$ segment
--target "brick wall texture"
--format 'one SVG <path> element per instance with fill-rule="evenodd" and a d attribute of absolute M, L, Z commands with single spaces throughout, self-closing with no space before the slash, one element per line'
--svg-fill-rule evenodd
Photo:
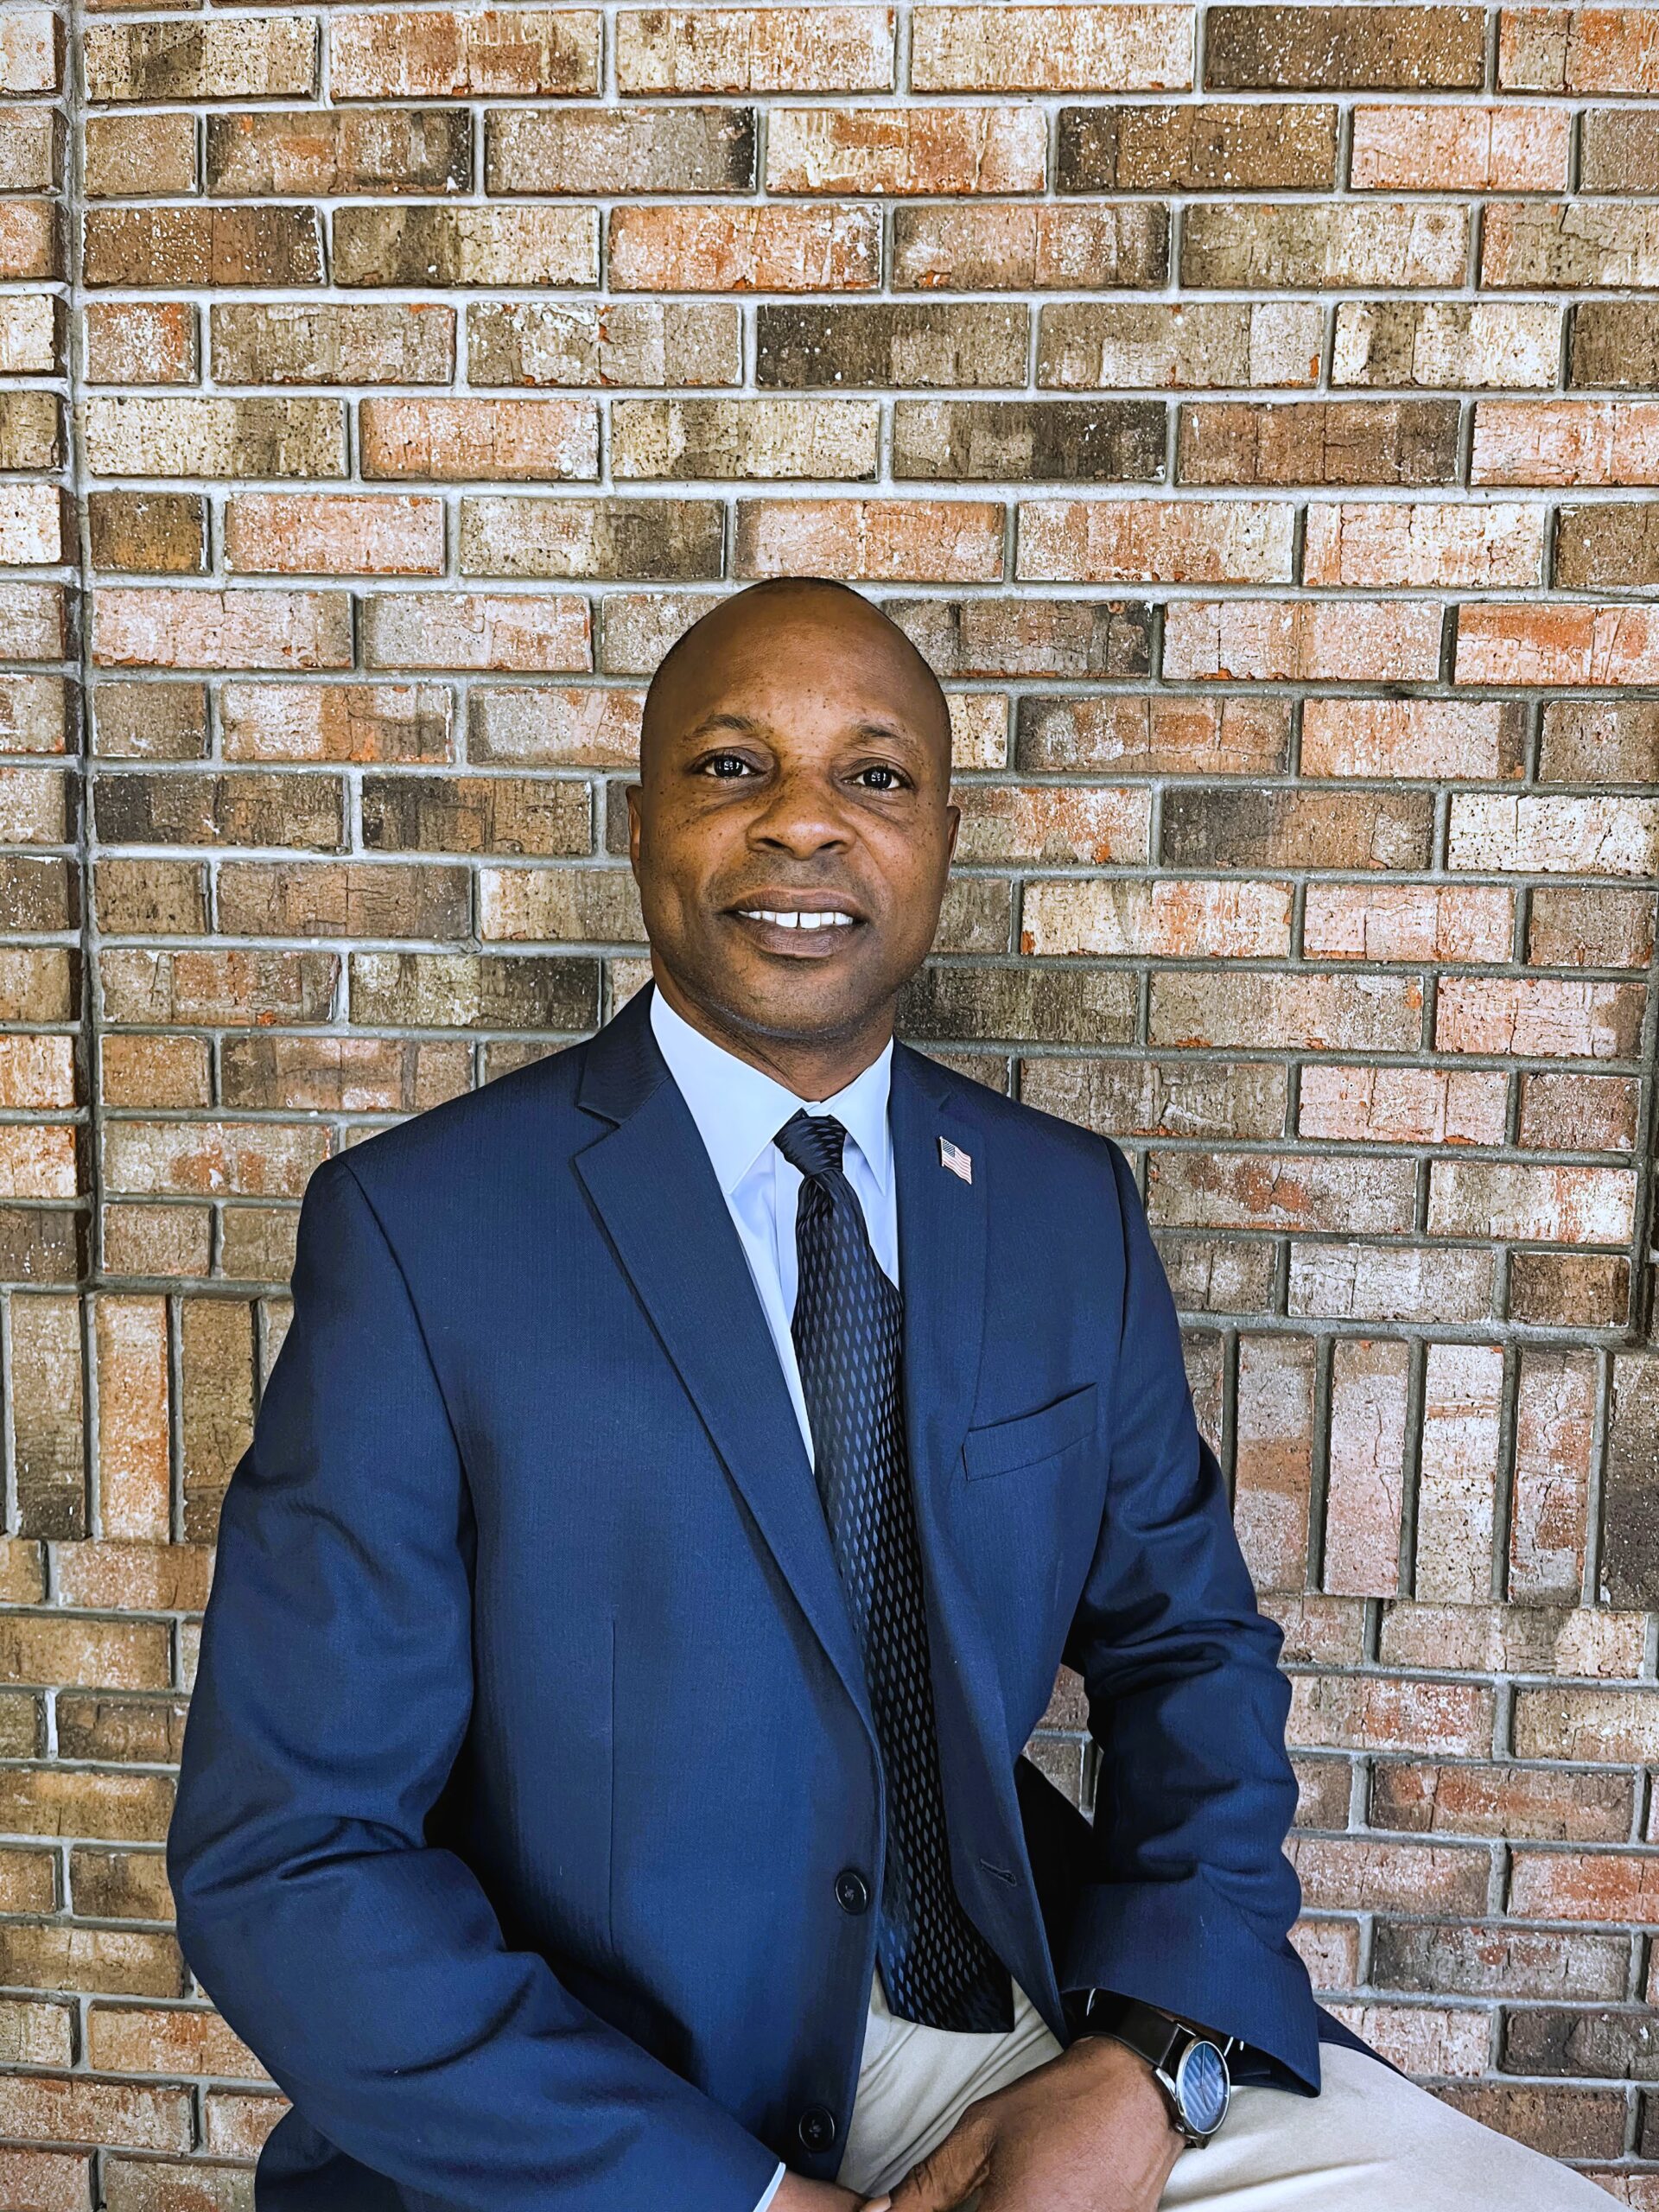
<path fill-rule="evenodd" d="M 298 1198 L 325 1154 L 594 1028 L 647 972 L 624 833 L 643 682 L 683 625 L 742 579 L 814 571 L 867 587 L 926 652 L 952 696 L 963 831 L 938 953 L 905 1000 L 901 1033 L 1000 1088 L 1116 1136 L 1135 1160 L 1188 1329 L 1193 1389 L 1294 1681 L 1305 1955 L 1347 2018 L 1453 2102 L 1592 2171 L 1621 2204 L 1659 2208 L 1659 1370 L 1651 1270 L 1659 677 L 1659 8 L 1475 5 L 347 6 L 340 4 L 0 11 L 0 1263 L 5 1478 L 0 1626 L 0 2202 L 36 2212 L 248 2212 L 251 2161 L 283 2100 L 181 1961 L 161 1856 L 219 1501 L 282 1335 Z M 1092 1784 L 1075 1682 L 1063 1679 L 1033 1753 L 1076 1793 Z"/>

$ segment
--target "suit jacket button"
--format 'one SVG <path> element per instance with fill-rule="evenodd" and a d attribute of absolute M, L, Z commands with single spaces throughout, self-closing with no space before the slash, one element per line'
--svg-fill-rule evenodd
<path fill-rule="evenodd" d="M 806 2108 L 798 2121 L 798 2133 L 802 2143 L 808 2150 L 817 2152 L 827 2149 L 834 2143 L 838 2130 L 835 2116 L 826 2107 L 816 2106 Z"/>
<path fill-rule="evenodd" d="M 851 1915 L 863 1914 L 872 1900 L 869 1884 L 858 1870 L 849 1867 L 842 1870 L 835 1879 L 835 1894 L 836 1901 L 842 1910 Z"/>

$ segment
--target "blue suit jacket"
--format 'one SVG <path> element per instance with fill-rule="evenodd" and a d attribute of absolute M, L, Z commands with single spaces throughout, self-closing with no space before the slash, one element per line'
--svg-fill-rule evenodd
<path fill-rule="evenodd" d="M 806 2176 L 834 2177 L 855 2091 L 874 1959 L 874 1919 L 836 1903 L 837 1872 L 856 1867 L 879 1889 L 885 1806 L 859 1656 L 798 1424 L 736 1235 L 696 1129 L 649 1029 L 646 988 L 595 1036 L 362 1142 L 314 1174 L 300 1214 L 292 1322 L 226 1498 L 167 1860 L 183 1949 L 204 1987 L 293 2102 L 263 2146 L 255 2190 L 264 2212 L 748 2212 L 781 2157 Z M 1318 2008 L 1287 1934 L 1300 1892 L 1281 1847 L 1294 1807 L 1278 1629 L 1258 1614 L 1214 1457 L 1196 1429 L 1172 1300 L 1124 1155 L 1109 1141 L 991 1093 L 899 1044 L 891 1067 L 907 1405 L 952 1866 L 965 1907 L 1063 2043 L 1062 1989 L 1099 1983 L 1243 2034 L 1287 2082 L 1318 2087 L 1318 2037 L 1354 2040 Z M 1092 1827 L 1020 1756 L 1065 1661 L 1082 1675 L 1103 1759 Z M 972 1156 L 971 1184 L 940 1166 L 942 1135 Z M 836 2125 L 816 2151 L 798 2131 L 809 2111 Z"/>

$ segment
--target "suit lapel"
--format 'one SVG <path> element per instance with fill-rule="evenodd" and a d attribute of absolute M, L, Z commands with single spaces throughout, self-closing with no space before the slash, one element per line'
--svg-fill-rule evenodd
<path fill-rule="evenodd" d="M 575 1155 L 575 1165 L 629 1279 L 787 1583 L 874 1737 L 861 1656 L 817 1492 L 784 1374 L 737 1233 L 696 1125 L 649 1028 L 647 985 L 590 1040 L 578 1102 L 615 1125 Z"/>

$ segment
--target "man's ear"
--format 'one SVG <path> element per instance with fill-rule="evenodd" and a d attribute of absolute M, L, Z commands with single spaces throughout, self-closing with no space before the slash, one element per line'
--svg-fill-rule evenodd
<path fill-rule="evenodd" d="M 629 860 L 634 873 L 638 874 L 641 825 L 640 804 L 641 798 L 641 785 L 635 783 L 623 786 L 629 812 Z"/>
<path fill-rule="evenodd" d="M 949 822 L 949 832 L 947 848 L 947 866 L 953 858 L 960 825 L 962 812 L 960 805 L 955 803 L 951 803 L 947 805 L 946 812 Z"/>

